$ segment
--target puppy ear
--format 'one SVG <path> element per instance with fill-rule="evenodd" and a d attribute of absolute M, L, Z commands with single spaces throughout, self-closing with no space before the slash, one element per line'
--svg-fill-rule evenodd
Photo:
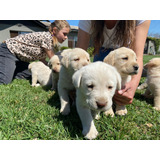
<path fill-rule="evenodd" d="M 103 62 L 104 62 L 113 66 L 114 66 L 114 63 L 115 51 L 111 51 L 104 59 Z"/>
<path fill-rule="evenodd" d="M 64 56 L 63 56 L 61 60 L 61 64 L 65 67 L 68 68 L 69 61 L 69 57 L 70 56 L 66 55 Z"/>
<path fill-rule="evenodd" d="M 122 80 L 120 75 L 117 70 L 115 72 L 117 80 L 117 90 L 120 90 L 121 88 L 121 84 Z"/>
<path fill-rule="evenodd" d="M 72 82 L 75 87 L 75 88 L 79 88 L 80 86 L 82 76 L 83 72 L 83 69 L 81 69 L 77 71 L 73 74 L 72 78 Z"/>
<path fill-rule="evenodd" d="M 158 64 L 151 62 L 149 62 L 144 65 L 144 69 L 148 69 L 150 67 L 156 67 L 157 65 Z"/>
<path fill-rule="evenodd" d="M 148 68 L 148 63 L 147 63 L 143 66 L 145 70 L 146 69 Z"/>

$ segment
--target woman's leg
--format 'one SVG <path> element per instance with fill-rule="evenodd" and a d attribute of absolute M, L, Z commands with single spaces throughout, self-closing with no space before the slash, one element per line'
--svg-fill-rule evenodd
<path fill-rule="evenodd" d="M 19 61 L 16 62 L 16 67 L 14 75 L 15 80 L 16 79 L 25 79 L 30 80 L 31 78 L 31 73 L 28 69 L 29 62 L 28 64 L 28 62 L 24 62 L 19 60 Z"/>
<path fill-rule="evenodd" d="M 9 51 L 5 43 L 2 43 L 0 46 L 0 84 L 7 84 L 11 82 L 13 78 L 14 73 L 15 71 L 17 58 Z"/>

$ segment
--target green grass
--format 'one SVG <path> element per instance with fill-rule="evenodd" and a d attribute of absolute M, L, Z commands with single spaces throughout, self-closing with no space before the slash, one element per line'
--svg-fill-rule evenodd
<path fill-rule="evenodd" d="M 144 53 L 143 59 L 143 63 L 146 64 L 150 59 L 158 57 L 159 58 L 160 58 L 160 54 L 159 56 L 158 54 L 154 56 L 155 55 L 145 55 Z"/>
<path fill-rule="evenodd" d="M 35 139 L 40 140 L 83 140 L 82 129 L 81 123 L 76 110 L 75 106 L 71 106 L 71 113 L 67 116 L 63 116 L 59 113 L 60 105 L 58 94 L 45 88 L 39 87 L 37 88 L 31 87 L 29 81 L 25 80 L 14 80 L 11 84 L 7 85 L 0 85 L 0 140 L 31 140 Z M 132 104 L 127 106 L 128 112 L 129 113 L 125 116 L 106 117 L 102 112 L 100 119 L 94 121 L 97 129 L 100 135 L 95 139 L 100 140 L 160 140 L 160 112 L 156 111 L 152 108 L 153 106 L 153 99 L 144 99 L 142 95 L 144 92 L 144 90 L 139 91 L 137 90 Z M 148 62 L 153 56 L 144 55 L 144 63 Z M 145 78 L 141 78 L 141 83 L 145 81 Z"/>

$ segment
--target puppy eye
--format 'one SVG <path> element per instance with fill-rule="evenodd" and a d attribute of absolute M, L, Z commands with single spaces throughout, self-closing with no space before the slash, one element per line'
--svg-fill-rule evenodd
<path fill-rule="evenodd" d="M 60 65 L 60 63 L 57 63 L 57 65 Z"/>
<path fill-rule="evenodd" d="M 94 85 L 93 84 L 86 86 L 90 89 L 93 89 L 94 87 Z"/>
<path fill-rule="evenodd" d="M 75 61 L 79 61 L 81 59 L 77 58 L 75 59 L 73 60 Z"/>
<path fill-rule="evenodd" d="M 123 57 L 125 58 L 121 58 L 124 60 L 128 60 L 128 57 Z"/>
<path fill-rule="evenodd" d="M 112 86 L 108 86 L 108 88 L 110 91 L 113 87 Z"/>
<path fill-rule="evenodd" d="M 89 59 L 86 60 L 89 62 Z"/>

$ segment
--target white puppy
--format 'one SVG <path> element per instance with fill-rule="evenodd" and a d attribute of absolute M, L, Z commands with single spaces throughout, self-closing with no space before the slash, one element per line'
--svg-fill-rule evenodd
<path fill-rule="evenodd" d="M 84 50 L 79 48 L 76 48 L 72 49 L 67 49 L 69 50 L 65 51 L 65 55 L 63 57 L 61 61 L 61 69 L 59 74 L 58 87 L 58 93 L 60 98 L 61 106 L 60 112 L 64 115 L 68 115 L 70 111 L 69 96 L 69 91 L 71 91 L 75 90 L 75 88 L 72 83 L 72 75 L 78 70 L 84 66 L 89 64 L 90 63 L 90 59 L 89 54 Z"/>
<path fill-rule="evenodd" d="M 29 64 L 28 68 L 30 71 L 32 75 L 32 86 L 36 86 L 36 87 L 41 85 L 42 86 L 51 86 L 52 84 L 52 89 L 56 89 L 57 84 L 58 82 L 59 72 L 61 67 L 60 62 L 60 58 L 62 57 L 55 55 L 49 60 L 48 64 L 49 66 L 49 67 L 44 64 L 44 63 L 39 61 L 37 62 L 33 62 L 30 64 Z M 38 82 L 40 83 L 37 83 Z"/>
<path fill-rule="evenodd" d="M 115 67 L 120 74 L 122 79 L 122 87 L 126 85 L 125 84 L 131 80 L 131 76 L 137 74 L 138 72 L 139 67 L 137 61 L 136 55 L 134 51 L 130 49 L 125 47 L 121 47 L 121 48 L 116 49 L 113 51 L 112 51 L 105 57 L 104 62 L 109 64 Z M 127 110 L 125 106 L 120 106 L 116 105 L 116 114 L 119 115 L 123 115 L 127 114 Z M 113 111 L 112 114 L 114 114 Z M 107 115 L 107 112 L 106 113 Z"/>
<path fill-rule="evenodd" d="M 154 100 L 154 109 L 159 110 L 160 110 L 160 58 L 154 58 L 152 59 L 146 64 L 145 64 L 144 68 L 147 69 L 147 88 L 144 95 L 147 98 L 152 97 L 153 94 Z"/>
<path fill-rule="evenodd" d="M 76 100 L 76 104 L 77 110 L 81 120 L 83 128 L 83 135 L 88 139 L 95 139 L 98 134 L 98 133 L 94 124 L 93 119 L 97 117 L 100 111 L 104 111 L 109 110 L 112 106 L 112 98 L 114 94 L 116 89 L 120 89 L 121 87 L 121 78 L 119 74 L 115 68 L 110 65 L 107 64 L 102 62 L 96 62 L 88 65 L 82 68 L 76 72 L 75 73 L 72 78 L 73 79 L 73 83 L 76 88 L 76 96 L 77 94 Z"/>

